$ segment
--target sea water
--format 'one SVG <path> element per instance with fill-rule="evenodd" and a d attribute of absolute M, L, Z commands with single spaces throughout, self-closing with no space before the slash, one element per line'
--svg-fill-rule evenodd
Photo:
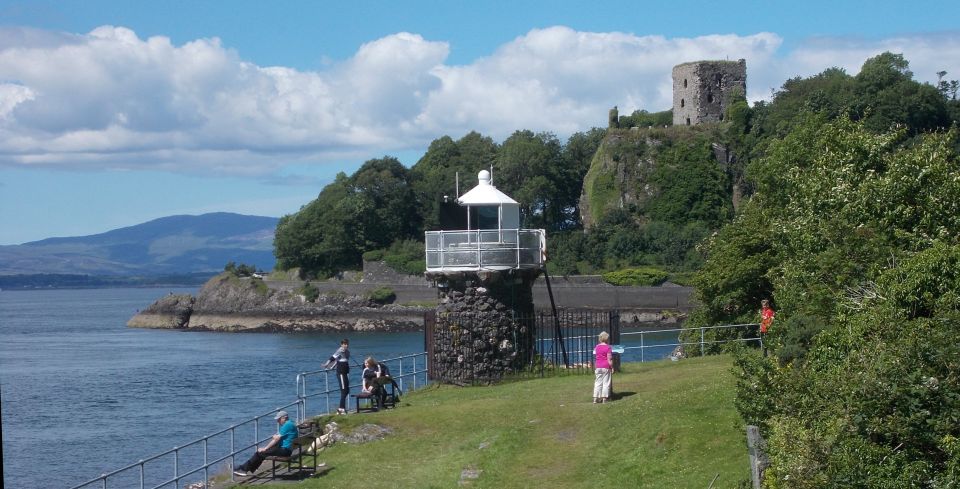
<path fill-rule="evenodd" d="M 301 372 L 315 370 L 336 349 L 343 334 L 238 334 L 126 328 L 127 319 L 167 293 L 196 293 L 193 289 L 120 288 L 104 289 L 0 291 L 0 396 L 2 404 L 3 480 L 5 488 L 70 487 L 152 455 L 157 454 L 297 400 L 296 375 Z M 350 333 L 351 351 L 358 361 L 369 354 L 381 359 L 423 351 L 423 333 Z"/>

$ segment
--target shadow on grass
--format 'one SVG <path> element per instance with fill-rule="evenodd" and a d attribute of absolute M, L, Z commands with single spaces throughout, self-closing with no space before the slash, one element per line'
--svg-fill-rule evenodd
<path fill-rule="evenodd" d="M 615 392 L 611 393 L 611 400 L 618 400 L 635 395 L 636 395 L 636 392 L 633 392 L 625 391 L 623 392 Z"/>

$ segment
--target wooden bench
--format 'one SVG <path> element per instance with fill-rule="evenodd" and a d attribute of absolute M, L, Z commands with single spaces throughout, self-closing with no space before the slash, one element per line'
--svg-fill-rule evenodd
<path fill-rule="evenodd" d="M 309 455 L 306 453 L 320 434 L 312 430 L 310 433 L 297 437 L 292 443 L 291 452 L 291 456 L 268 456 L 263 459 L 268 460 L 272 462 L 271 473 L 271 478 L 276 479 L 276 475 L 277 463 L 285 463 L 292 472 L 295 468 L 299 473 L 307 469 L 303 463 L 303 456 L 313 456 L 313 464 L 312 469 L 315 474 L 318 468 L 318 458 L 316 453 Z"/>
<path fill-rule="evenodd" d="M 378 411 L 376 394 L 369 392 L 359 392 L 361 393 L 350 395 L 355 398 L 356 412 L 359 413 L 362 411 Z M 385 409 L 389 407 L 395 408 L 397 406 L 399 397 L 398 390 L 392 380 L 388 378 L 390 381 L 382 385 L 383 392 L 383 406 L 380 406 Z"/>
<path fill-rule="evenodd" d="M 362 411 L 377 411 L 377 400 L 375 395 L 370 392 L 360 392 L 360 393 L 352 395 L 355 399 L 356 411 L 358 414 Z"/>

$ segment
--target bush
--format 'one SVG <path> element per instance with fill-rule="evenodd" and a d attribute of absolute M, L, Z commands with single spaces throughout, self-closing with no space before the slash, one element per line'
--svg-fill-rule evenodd
<path fill-rule="evenodd" d="M 383 305 L 391 303 L 396 300 L 396 295 L 393 289 L 389 287 L 380 287 L 367 293 L 367 299 L 374 303 Z"/>
<path fill-rule="evenodd" d="M 655 268 L 645 267 L 641 268 L 631 268 L 605 273 L 602 276 L 604 281 L 613 285 L 624 286 L 654 286 L 662 284 L 668 278 L 668 273 Z"/>
<path fill-rule="evenodd" d="M 308 281 L 298 290 L 299 294 L 304 296 L 307 301 L 312 303 L 316 301 L 319 297 L 320 293 L 319 289 L 313 285 Z"/>
<path fill-rule="evenodd" d="M 424 243 L 420 241 L 410 240 L 402 240 L 392 243 L 387 249 L 370 251 L 364 254 L 364 260 L 371 261 L 382 260 L 391 268 L 400 273 L 411 275 L 422 275 L 426 268 Z"/>
<path fill-rule="evenodd" d="M 384 256 L 385 250 L 380 249 L 378 250 L 371 250 L 363 253 L 363 261 L 378 261 L 383 260 Z"/>

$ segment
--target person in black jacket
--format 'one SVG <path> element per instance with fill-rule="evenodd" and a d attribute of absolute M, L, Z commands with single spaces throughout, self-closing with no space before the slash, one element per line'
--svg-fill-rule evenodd
<path fill-rule="evenodd" d="M 340 347 L 330 357 L 325 365 L 328 368 L 336 368 L 338 381 L 340 388 L 340 401 L 338 410 L 338 414 L 347 414 L 346 407 L 350 387 L 349 380 L 349 372 L 350 368 L 349 363 L 350 356 L 349 347 L 349 340 L 345 338 L 341 340 Z"/>

